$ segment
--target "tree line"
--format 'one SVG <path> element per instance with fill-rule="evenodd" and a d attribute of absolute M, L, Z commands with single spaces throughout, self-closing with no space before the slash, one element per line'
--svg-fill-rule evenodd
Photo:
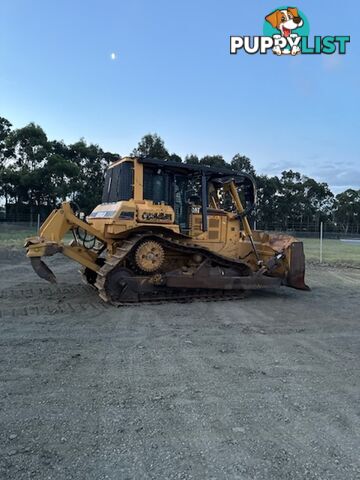
<path fill-rule="evenodd" d="M 105 151 L 97 145 L 89 143 L 82 139 L 77 142 L 68 145 L 61 140 L 49 140 L 43 129 L 32 122 L 22 128 L 15 129 L 7 119 L 0 117 L 0 195 L 3 206 L 3 216 L 22 219 L 26 215 L 36 215 L 40 213 L 43 218 L 62 201 L 69 199 L 77 203 L 88 214 L 101 200 L 104 175 L 108 165 L 119 158 L 118 154 Z M 130 155 L 143 155 L 171 161 L 212 166 L 225 167 L 251 174 L 255 178 L 258 189 L 258 206 L 254 218 L 262 228 L 276 227 L 286 229 L 308 229 L 322 221 L 327 222 L 328 228 L 340 228 L 345 232 L 360 233 L 360 190 L 348 189 L 335 196 L 326 183 L 317 181 L 296 171 L 290 170 L 283 171 L 280 176 L 258 175 L 248 156 L 236 153 L 229 163 L 220 155 L 207 155 L 200 158 L 193 153 L 182 158 L 178 154 L 169 152 L 162 139 L 156 134 L 147 134 L 138 143 Z"/>

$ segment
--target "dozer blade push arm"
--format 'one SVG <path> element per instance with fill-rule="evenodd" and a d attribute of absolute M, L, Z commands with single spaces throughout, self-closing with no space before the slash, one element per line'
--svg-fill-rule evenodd
<path fill-rule="evenodd" d="M 251 229 L 246 214 L 236 187 L 234 181 L 231 181 L 228 186 L 236 206 L 238 213 L 241 217 L 241 218 L 245 233 L 248 237 L 250 241 L 253 251 L 258 262 L 260 260 L 257 252 L 253 238 Z"/>
<path fill-rule="evenodd" d="M 97 256 L 96 252 L 90 250 L 81 245 L 74 243 L 67 245 L 64 244 L 64 237 L 70 231 L 76 228 L 80 228 L 90 235 L 95 237 L 100 241 L 105 242 L 104 235 L 90 225 L 78 218 L 73 212 L 72 208 L 68 202 L 64 202 L 60 208 L 52 211 L 52 212 L 41 227 L 38 236 L 27 238 L 24 245 L 27 250 L 27 254 L 36 273 L 42 278 L 52 283 L 56 282 L 55 276 L 52 272 L 40 258 L 46 256 L 51 256 L 59 252 L 63 254 L 94 271 L 98 271 L 100 267 L 96 262 Z"/>

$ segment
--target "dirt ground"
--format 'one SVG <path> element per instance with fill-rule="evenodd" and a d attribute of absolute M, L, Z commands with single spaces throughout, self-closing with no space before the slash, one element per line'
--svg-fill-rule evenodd
<path fill-rule="evenodd" d="M 276 292 L 258 293 L 242 301 L 207 303 L 158 305 L 116 309 L 105 305 L 81 281 L 74 264 L 59 257 L 49 262 L 58 276 L 59 284 L 52 287 L 37 278 L 20 251 L 1 249 L 0 258 L 0 479 L 201 479 L 277 479 L 360 479 L 360 376 L 359 371 L 360 349 L 360 270 L 309 266 L 307 280 L 313 291 L 307 293 L 284 288 Z"/>

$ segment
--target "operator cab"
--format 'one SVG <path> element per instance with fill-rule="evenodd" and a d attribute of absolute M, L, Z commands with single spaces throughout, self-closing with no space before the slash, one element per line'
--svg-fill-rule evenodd
<path fill-rule="evenodd" d="M 191 165 L 150 158 L 135 158 L 127 157 L 109 167 L 106 174 L 102 200 L 103 203 L 109 203 L 132 199 L 136 201 L 150 200 L 156 205 L 164 204 L 172 207 L 175 214 L 175 223 L 178 224 L 182 233 L 188 234 L 194 224 L 194 215 L 197 216 L 197 223 L 201 231 L 208 231 L 208 215 L 226 215 L 226 211 L 235 211 L 234 205 L 230 195 L 224 186 L 232 180 L 235 182 L 247 213 L 254 207 L 256 196 L 255 186 L 253 180 L 248 174 L 235 172 L 229 169 L 217 168 L 198 165 Z"/>

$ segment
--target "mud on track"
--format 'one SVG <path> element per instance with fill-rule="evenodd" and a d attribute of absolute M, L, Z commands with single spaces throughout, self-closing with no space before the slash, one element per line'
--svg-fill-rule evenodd
<path fill-rule="evenodd" d="M 20 251 L 0 250 L 0 478 L 13 479 L 212 479 L 360 479 L 359 363 L 360 357 L 360 270 L 309 267 L 307 281 L 313 289 L 309 294 L 289 289 L 259 293 L 240 301 L 229 302 L 157 305 L 120 308 L 109 307 L 96 297 L 92 289 L 82 284 L 75 265 L 59 256 L 48 262 L 60 281 L 57 285 L 49 285 L 37 278 Z"/>

